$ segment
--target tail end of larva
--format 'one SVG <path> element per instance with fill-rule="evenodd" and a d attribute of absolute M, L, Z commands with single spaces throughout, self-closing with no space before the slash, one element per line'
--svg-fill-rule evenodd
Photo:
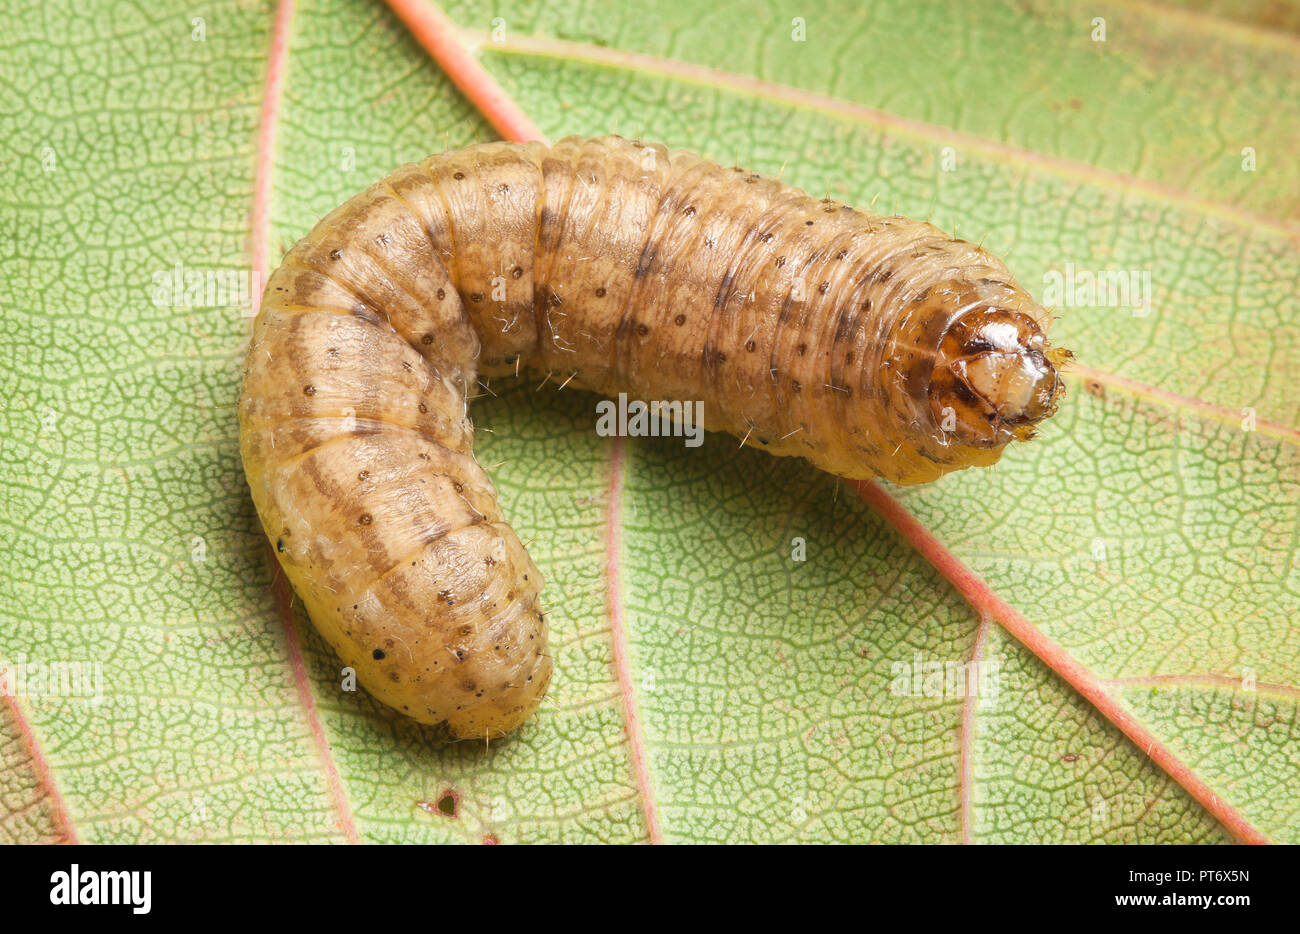
<path fill-rule="evenodd" d="M 535 667 L 525 680 L 517 684 L 500 688 L 490 709 L 470 711 L 466 715 L 452 714 L 442 725 L 450 739 L 458 741 L 473 740 L 491 741 L 502 738 L 513 732 L 532 716 L 548 690 L 553 672 L 553 664 L 550 655 L 540 655 Z"/>

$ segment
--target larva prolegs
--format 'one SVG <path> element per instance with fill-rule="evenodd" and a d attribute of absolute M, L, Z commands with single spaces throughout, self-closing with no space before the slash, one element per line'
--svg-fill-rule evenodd
<path fill-rule="evenodd" d="M 496 143 L 438 155 L 401 169 L 332 212 L 289 253 L 268 284 L 249 351 L 240 411 L 242 453 L 258 513 L 290 580 L 325 638 L 380 701 L 460 738 L 497 736 L 518 726 L 540 702 L 551 677 L 540 575 L 497 505 L 496 490 L 473 458 L 467 400 L 480 375 L 531 367 L 610 395 L 704 403 L 704 425 L 780 455 L 798 455 L 839 476 L 917 483 L 966 466 L 990 464 L 1053 412 L 1063 391 L 1057 373 L 1069 354 L 1046 344 L 1047 314 L 988 252 L 919 221 L 874 215 L 660 145 L 606 137 L 562 140 L 553 147 Z"/>

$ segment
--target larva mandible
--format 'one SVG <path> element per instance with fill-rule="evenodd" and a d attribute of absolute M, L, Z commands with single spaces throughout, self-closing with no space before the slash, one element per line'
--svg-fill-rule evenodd
<path fill-rule="evenodd" d="M 917 484 L 957 468 L 994 463 L 1009 440 L 1024 440 L 1054 410 L 1063 390 L 1056 371 L 1069 353 L 1046 345 L 1047 315 L 995 257 L 922 221 L 875 215 L 662 145 L 609 136 L 544 144 L 488 143 L 406 165 L 333 211 L 287 254 L 268 282 L 248 353 L 239 408 L 241 451 L 254 503 L 286 574 L 322 634 L 379 701 L 459 738 L 500 736 L 521 724 L 540 703 L 552 675 L 545 619 L 537 600 L 543 578 L 498 508 L 495 488 L 474 459 L 466 393 L 479 376 L 515 372 L 520 365 L 572 377 L 576 384 L 607 395 L 702 401 L 706 429 L 730 433 L 777 455 L 797 455 L 836 475 Z"/>

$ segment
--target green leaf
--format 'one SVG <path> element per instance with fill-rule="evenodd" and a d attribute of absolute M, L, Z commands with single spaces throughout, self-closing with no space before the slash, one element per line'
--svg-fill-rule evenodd
<path fill-rule="evenodd" d="M 125 4 L 89 18 L 74 3 L 11 3 L 0 43 L 2 215 L 0 394 L 0 662 L 38 676 L 52 663 L 88 666 L 101 698 L 38 688 L 0 706 L 0 840 L 428 842 L 641 841 L 724 841 L 1226 842 L 1236 835 L 1300 842 L 1296 705 L 1300 694 L 1300 430 L 1296 287 L 1300 168 L 1292 154 L 1300 63 L 1293 11 L 1259 3 L 1228 18 L 1161 5 L 833 3 L 805 13 L 806 42 L 792 41 L 792 14 L 752 0 L 711 5 L 665 0 L 618 12 L 567 2 L 449 5 L 487 69 L 551 138 L 615 129 L 776 173 L 808 190 L 921 217 L 988 244 L 1035 293 L 1065 268 L 1149 272 L 1151 313 L 1099 302 L 1063 302 L 1055 332 L 1082 363 L 1061 413 L 994 468 L 891 494 L 1001 603 L 974 600 L 948 560 L 932 562 L 848 484 L 713 435 L 699 450 L 651 439 L 612 444 L 594 434 L 594 397 L 533 378 L 495 383 L 472 410 L 505 507 L 546 576 L 557 674 L 552 697 L 517 736 L 492 746 L 436 746 L 421 727 L 340 686 L 337 660 L 298 611 L 284 612 L 238 459 L 234 404 L 248 322 L 236 297 L 154 301 L 174 270 L 236 274 L 248 268 L 259 127 L 276 10 L 271 2 Z M 384 6 L 359 0 L 300 0 L 290 27 L 272 176 L 272 261 L 331 207 L 404 161 L 496 136 Z M 976 659 L 993 678 L 978 697 L 904 692 L 900 672 Z M 1159 756 L 1129 741 L 1120 726 L 1156 740 Z"/>

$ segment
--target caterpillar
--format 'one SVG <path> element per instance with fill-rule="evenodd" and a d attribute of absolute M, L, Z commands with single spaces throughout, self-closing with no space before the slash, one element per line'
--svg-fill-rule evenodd
<path fill-rule="evenodd" d="M 541 143 L 475 145 L 404 166 L 328 214 L 288 252 L 267 282 L 249 346 L 238 408 L 241 454 L 254 504 L 277 559 L 321 634 L 377 700 L 456 739 L 500 737 L 525 722 L 545 694 L 553 671 L 540 595 L 544 579 L 498 507 L 496 489 L 474 458 L 467 397 L 478 378 L 532 369 L 563 375 L 594 393 L 703 402 L 704 425 L 780 456 L 799 456 L 838 476 L 919 484 L 955 469 L 994 463 L 1011 440 L 1027 440 L 1064 393 L 1058 372 L 1070 353 L 1046 343 L 1048 316 L 993 255 L 921 221 L 865 213 L 829 198 L 818 200 L 778 181 L 656 144 L 606 136 Z"/>

